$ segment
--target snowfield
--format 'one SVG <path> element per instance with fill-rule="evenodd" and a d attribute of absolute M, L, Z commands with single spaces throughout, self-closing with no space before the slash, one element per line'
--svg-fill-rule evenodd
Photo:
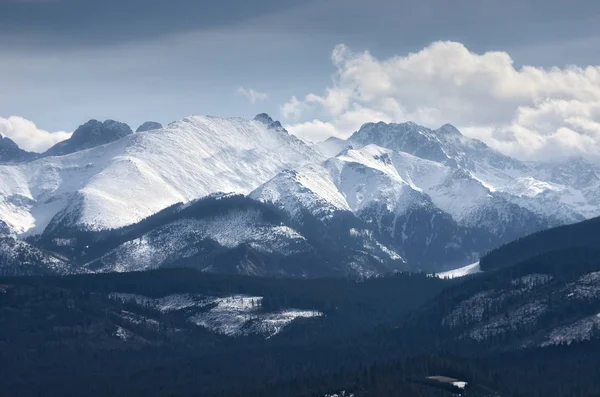
<path fill-rule="evenodd" d="M 474 263 L 464 267 L 444 272 L 438 273 L 437 272 L 436 276 L 443 279 L 447 278 L 451 279 L 455 278 L 462 277 L 473 274 L 481 273 L 482 272 L 478 261 Z"/>
<path fill-rule="evenodd" d="M 197 325 L 218 333 L 229 336 L 241 336 L 253 334 L 261 335 L 267 338 L 273 337 L 279 333 L 296 319 L 301 318 L 310 318 L 322 316 L 322 313 L 316 311 L 286 310 L 273 313 L 264 313 L 260 312 L 262 297 L 257 297 L 238 295 L 234 295 L 229 297 L 216 299 L 214 303 L 217 305 L 207 312 L 198 313 L 189 320 Z"/>

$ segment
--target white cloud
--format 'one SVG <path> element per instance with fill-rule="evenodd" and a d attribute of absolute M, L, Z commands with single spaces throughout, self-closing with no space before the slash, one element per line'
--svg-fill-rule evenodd
<path fill-rule="evenodd" d="M 294 126 L 286 126 L 286 129 L 290 132 L 309 141 L 314 142 L 318 142 L 328 137 L 333 136 L 339 136 L 335 126 L 330 123 L 323 122 L 315 119 L 315 120 L 293 125 Z"/>
<path fill-rule="evenodd" d="M 49 132 L 38 128 L 34 123 L 19 116 L 11 116 L 7 118 L 0 118 L 0 135 L 10 138 L 21 148 L 28 151 L 38 152 L 42 152 L 59 142 L 69 138 L 73 134 L 66 132 Z"/>
<path fill-rule="evenodd" d="M 251 88 L 247 89 L 245 87 L 241 86 L 240 86 L 236 92 L 239 95 L 241 95 L 245 97 L 253 104 L 254 104 L 259 101 L 265 100 L 268 98 L 268 94 L 261 92 L 255 91 L 255 90 Z"/>
<path fill-rule="evenodd" d="M 309 108 L 305 103 L 298 100 L 296 96 L 292 96 L 289 102 L 283 104 L 280 108 L 282 114 L 286 119 L 295 120 L 299 119 Z"/>
<path fill-rule="evenodd" d="M 546 69 L 528 66 L 516 69 L 509 54 L 498 51 L 476 54 L 458 42 L 436 42 L 416 53 L 379 60 L 367 52 L 355 53 L 344 45 L 338 45 L 332 52 L 332 63 L 336 69 L 331 86 L 325 87 L 322 94 L 309 93 L 300 100 L 295 97 L 281 107 L 282 114 L 291 124 L 285 127 L 299 135 L 312 140 L 321 140 L 330 136 L 347 137 L 367 121 L 414 121 L 434 128 L 448 122 L 457 126 L 466 134 L 480 139 L 506 153 L 524 159 L 546 159 L 578 154 L 600 158 L 600 66 L 555 68 Z"/>

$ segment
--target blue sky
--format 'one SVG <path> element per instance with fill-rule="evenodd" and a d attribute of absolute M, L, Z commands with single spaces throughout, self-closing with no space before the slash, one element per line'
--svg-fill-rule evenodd
<path fill-rule="evenodd" d="M 102 119 L 111 118 L 129 123 L 134 128 L 147 119 L 167 123 L 193 113 L 249 117 L 264 110 L 310 139 L 317 140 L 330 134 L 343 136 L 358 123 L 381 114 L 386 121 L 422 114 L 421 105 L 429 112 L 435 103 L 399 103 L 404 108 L 417 110 L 391 113 L 373 103 L 364 104 L 364 97 L 351 99 L 351 107 L 369 108 L 370 114 L 347 125 L 329 108 L 305 100 L 308 93 L 325 99 L 328 89 L 364 84 L 339 78 L 348 70 L 332 61 L 332 53 L 338 44 L 344 44 L 349 57 L 357 57 L 367 50 L 372 58 L 383 64 L 395 57 L 404 57 L 428 48 L 436 41 L 449 41 L 462 44 L 473 54 L 501 51 L 509 55 L 516 70 L 527 64 L 548 70 L 554 67 L 600 65 L 600 4 L 594 0 L 565 1 L 481 0 L 366 1 L 350 0 L 230 0 L 212 1 L 178 0 L 0 0 L 0 118 L 18 116 L 34 122 L 38 128 L 47 131 L 71 131 L 90 118 Z M 469 123 L 466 115 L 453 121 L 452 109 L 437 109 L 439 116 L 416 120 L 435 124 L 447 119 L 506 151 L 526 155 L 508 144 L 519 128 L 506 132 L 524 103 L 516 103 L 513 113 L 508 112 L 504 121 Z M 311 110 L 297 117 L 292 117 L 281 109 L 293 97 Z M 306 132 L 307 124 L 316 120 L 332 125 Z M 549 99 L 581 100 L 581 95 L 560 93 Z M 23 142 L 14 126 L 0 131 Z M 415 89 L 431 90 L 431 82 Z M 557 132 L 561 126 L 554 126 L 545 135 Z M 592 108 L 590 121 L 598 121 Z M 400 101 L 395 93 L 384 94 Z M 587 136 L 589 132 L 574 131 Z M 445 62 L 438 56 L 436 62 Z"/>

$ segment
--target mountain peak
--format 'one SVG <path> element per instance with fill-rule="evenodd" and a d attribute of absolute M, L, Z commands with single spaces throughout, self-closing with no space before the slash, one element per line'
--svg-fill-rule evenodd
<path fill-rule="evenodd" d="M 427 128 L 417 124 L 411 121 L 400 123 L 388 123 L 381 121 L 377 122 L 369 122 L 362 125 L 357 133 L 363 131 L 363 132 L 368 131 L 372 133 L 381 133 L 387 130 L 392 130 L 396 133 L 412 132 L 416 130 L 428 130 Z"/>
<path fill-rule="evenodd" d="M 280 122 L 272 119 L 267 113 L 261 113 L 257 115 L 256 115 L 254 119 L 256 121 L 258 121 L 264 124 L 269 128 L 283 128 Z"/>
<path fill-rule="evenodd" d="M 44 156 L 60 156 L 87 149 L 115 141 L 133 133 L 130 127 L 126 124 L 113 120 L 109 119 L 103 122 L 93 119 L 78 127 L 70 138 L 57 144 L 44 153 Z"/>
<path fill-rule="evenodd" d="M 254 120 L 259 121 L 265 124 L 270 124 L 274 122 L 274 120 L 266 113 L 260 113 L 255 116 Z"/>
<path fill-rule="evenodd" d="M 18 148 L 18 145 L 11 139 L 7 137 L 3 137 L 0 133 L 0 147 L 5 148 Z"/>
<path fill-rule="evenodd" d="M 3 137 L 0 133 L 0 163 L 8 163 L 25 161 L 33 158 L 36 154 L 26 151 L 22 149 L 11 139 L 7 137 Z"/>
<path fill-rule="evenodd" d="M 366 123 L 348 139 L 353 146 L 362 147 L 371 144 L 398 151 L 405 152 L 430 160 L 442 162 L 446 161 L 448 158 L 441 146 L 440 142 L 433 131 L 425 127 L 419 125 L 413 122 L 397 123 L 390 123 L 380 122 L 376 123 Z"/>
<path fill-rule="evenodd" d="M 141 125 L 137 128 L 136 132 L 144 132 L 154 130 L 161 129 L 164 127 L 160 123 L 152 121 L 146 121 Z"/>
<path fill-rule="evenodd" d="M 453 125 L 448 123 L 447 123 L 442 126 L 435 131 L 437 132 L 446 135 L 453 135 L 462 136 L 461 132 Z"/>
<path fill-rule="evenodd" d="M 130 127 L 126 124 L 110 119 L 103 122 L 93 119 L 78 127 L 69 140 L 79 140 L 83 139 L 87 140 L 92 139 L 108 140 L 114 137 L 117 139 L 133 133 Z"/>

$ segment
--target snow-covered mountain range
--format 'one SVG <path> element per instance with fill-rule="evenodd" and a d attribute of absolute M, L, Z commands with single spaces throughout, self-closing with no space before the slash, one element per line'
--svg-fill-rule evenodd
<path fill-rule="evenodd" d="M 62 156 L 47 157 L 30 162 L 0 166 L 0 217 L 18 234 L 35 235 L 58 226 L 97 230 L 116 228 L 135 223 L 175 203 L 186 202 L 217 192 L 248 193 L 283 169 L 321 160 L 319 154 L 281 128 L 270 128 L 259 121 L 193 116 L 160 129 L 133 134 L 124 132 L 124 137 L 104 145 Z"/>
<path fill-rule="evenodd" d="M 284 275 L 356 274 L 367 275 L 402 269 L 442 270 L 476 261 L 482 252 L 535 231 L 600 215 L 600 181 L 591 163 L 579 158 L 556 164 L 531 164 L 512 159 L 476 140 L 465 137 L 451 124 L 434 130 L 411 123 L 395 124 L 367 123 L 345 141 L 336 137 L 313 146 L 297 138 L 264 113 L 253 120 L 192 116 L 163 127 L 156 123 L 145 123 L 133 134 L 128 126 L 114 121 L 90 121 L 79 128 L 71 138 L 32 160 L 0 165 L 0 218 L 10 233 L 44 249 L 62 254 L 78 268 L 96 271 L 136 270 L 185 264 L 211 271 Z M 196 216 L 177 206 L 163 214 L 160 222 L 151 224 L 143 221 L 178 203 L 195 203 L 204 197 L 223 198 L 222 205 L 213 209 L 219 213 Z M 257 214 L 253 200 L 278 212 L 278 217 L 265 220 L 261 209 Z M 248 195 L 248 199 L 241 207 L 222 193 Z M 288 260 L 300 252 L 302 260 Z"/>

